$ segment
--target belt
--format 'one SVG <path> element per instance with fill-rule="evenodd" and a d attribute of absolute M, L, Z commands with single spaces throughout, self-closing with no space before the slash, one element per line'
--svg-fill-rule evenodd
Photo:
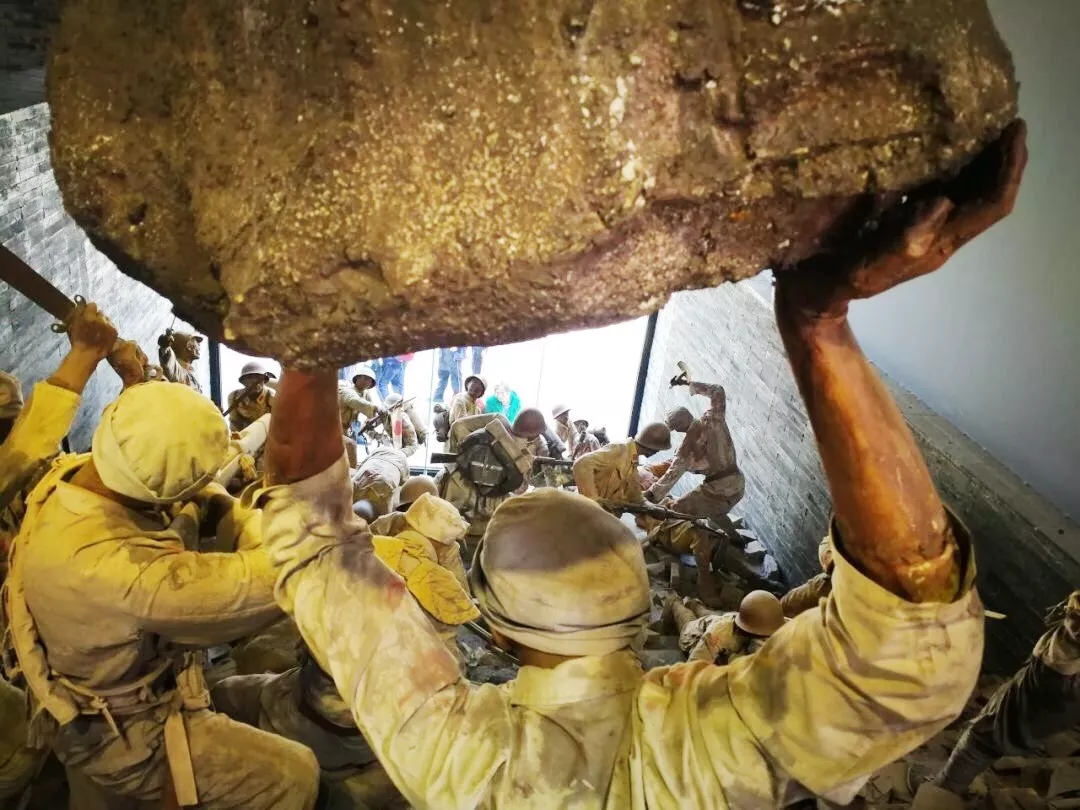
<path fill-rule="evenodd" d="M 74 683 L 62 675 L 56 674 L 57 680 L 72 693 L 83 714 L 101 715 L 117 737 L 124 737 L 114 717 L 139 714 L 160 706 L 168 706 L 169 711 L 164 724 L 165 754 L 171 777 L 171 782 L 180 806 L 187 807 L 199 804 L 188 739 L 182 713 L 186 700 L 177 682 L 174 660 L 166 658 L 147 674 L 130 683 L 109 689 L 92 690 Z"/>
<path fill-rule="evenodd" d="M 709 483 L 723 479 L 739 473 L 738 466 L 732 465 L 724 470 L 706 475 L 704 479 L 704 483 Z"/>

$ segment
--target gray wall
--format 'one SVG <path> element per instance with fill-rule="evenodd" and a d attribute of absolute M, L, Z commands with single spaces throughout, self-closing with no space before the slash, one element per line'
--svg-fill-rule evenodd
<path fill-rule="evenodd" d="M 966 248 L 940 272 L 853 308 L 852 323 L 869 357 L 1070 515 L 1080 520 L 1080 314 L 1080 272 L 1076 269 L 1080 248 L 1080 162 L 1075 151 L 1080 131 L 1080 96 L 1075 85 L 1080 73 L 1080 3 L 1075 0 L 990 0 L 990 5 L 1005 39 L 1013 51 L 1021 84 L 1020 108 L 1029 125 L 1030 164 L 1014 215 Z"/>
<path fill-rule="evenodd" d="M 50 166 L 47 141 L 49 122 L 48 106 L 42 104 L 0 116 L 0 241 L 67 295 L 81 294 L 97 303 L 118 327 L 122 336 L 138 341 L 153 361 L 156 356 L 156 336 L 174 322 L 169 302 L 141 284 L 123 275 L 89 243 L 83 232 L 65 212 Z M 54 319 L 0 281 L 0 368 L 16 374 L 24 384 L 24 394 L 29 395 L 33 383 L 51 375 L 68 347 L 67 337 L 49 331 Z M 101 410 L 120 392 L 119 378 L 104 362 L 89 383 L 71 437 L 74 449 L 86 449 Z M 204 391 L 208 374 L 204 362 L 203 373 Z M 174 327 L 185 328 L 178 320 Z"/>
<path fill-rule="evenodd" d="M 44 67 L 51 27 L 57 16 L 57 0 L 0 0 L 0 114 L 44 101 Z"/>
<path fill-rule="evenodd" d="M 767 285 L 746 282 L 703 291 L 677 294 L 660 314 L 643 404 L 644 420 L 659 418 L 675 405 L 688 404 L 699 415 L 707 404 L 700 397 L 689 403 L 686 389 L 667 386 L 679 359 L 689 363 L 694 378 L 722 383 L 728 392 L 728 420 L 747 482 L 746 496 L 732 513 L 743 517 L 776 557 L 789 583 L 800 583 L 817 572 L 816 545 L 827 529 L 831 502 L 814 439 L 775 326 Z M 963 519 L 976 541 L 980 591 L 989 608 L 1008 614 L 1008 620 L 988 623 L 987 667 L 1002 674 L 1011 671 L 1026 655 L 1042 630 L 1041 617 L 1046 607 L 1065 596 L 1080 580 L 1080 527 L 909 392 L 891 383 L 945 502 Z M 701 479 L 689 475 L 680 492 Z"/>

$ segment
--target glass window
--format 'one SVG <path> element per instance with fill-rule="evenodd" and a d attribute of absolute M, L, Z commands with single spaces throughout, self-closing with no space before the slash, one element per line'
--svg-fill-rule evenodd
<path fill-rule="evenodd" d="M 378 380 L 377 396 L 380 400 L 390 393 L 402 393 L 427 431 L 427 441 L 409 459 L 414 468 L 430 466 L 431 453 L 443 451 L 432 430 L 435 404 L 448 406 L 453 396 L 462 390 L 464 380 L 477 369 L 488 385 L 484 400 L 489 409 L 505 410 L 512 418 L 520 409 L 539 406 L 552 426 L 551 409 L 559 403 L 568 405 L 574 414 L 586 417 L 594 428 L 605 427 L 612 441 L 627 436 L 647 323 L 647 317 L 606 327 L 552 335 L 540 339 L 486 348 L 462 347 L 430 350 L 374 362 Z M 342 378 L 351 380 L 358 364 L 342 369 Z M 500 401 L 496 396 L 496 388 L 507 390 Z"/>

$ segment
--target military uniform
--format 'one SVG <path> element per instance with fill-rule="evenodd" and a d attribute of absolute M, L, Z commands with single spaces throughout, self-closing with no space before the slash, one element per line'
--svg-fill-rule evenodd
<path fill-rule="evenodd" d="M 382 431 L 373 436 L 376 442 L 383 447 L 399 449 L 409 459 L 418 449 L 420 441 L 413 422 L 408 413 L 398 409 L 395 413 L 400 414 L 402 430 L 401 447 L 396 448 L 393 433 L 393 420 L 395 412 L 388 413 L 383 419 Z"/>
<path fill-rule="evenodd" d="M 477 415 L 484 412 L 479 401 L 474 399 L 465 391 L 454 396 L 449 407 L 449 421 L 451 428 L 456 421 L 463 418 Z"/>
<path fill-rule="evenodd" d="M 392 447 L 376 447 L 361 463 L 353 475 L 353 501 L 369 501 L 380 515 L 392 511 L 394 494 L 397 490 L 409 477 L 409 469 L 407 459 L 403 452 Z"/>
<path fill-rule="evenodd" d="M 580 457 L 574 462 L 574 476 L 579 492 L 588 497 L 622 503 L 640 504 L 645 502 L 643 492 L 638 476 L 638 460 L 640 453 L 635 439 L 629 439 L 613 443 Z"/>
<path fill-rule="evenodd" d="M 180 359 L 171 345 L 159 346 L 159 357 L 161 370 L 166 380 L 188 386 L 201 393 L 202 389 L 192 363 Z"/>
<path fill-rule="evenodd" d="M 406 805 L 354 723 L 348 705 L 340 697 L 332 680 L 306 655 L 301 666 L 279 675 L 239 676 L 223 680 L 212 690 L 215 706 L 230 717 L 303 744 L 315 753 L 330 791 L 329 808 L 383 808 Z M 423 607 L 447 644 L 452 645 L 457 626 L 480 616 L 471 601 L 457 543 L 467 526 L 450 504 L 425 493 L 406 512 L 384 516 L 371 525 L 376 555 L 392 570 L 402 577 L 411 593 Z"/>
<path fill-rule="evenodd" d="M 697 618 L 689 622 L 680 630 L 679 647 L 688 657 L 688 662 L 701 661 L 719 664 L 729 664 L 741 657 L 752 654 L 761 648 L 766 640 L 738 632 L 735 622 L 736 613 L 730 613 L 708 615 Z"/>
<path fill-rule="evenodd" d="M 328 793 L 326 810 L 380 810 L 393 807 L 407 807 L 372 750 L 353 722 L 348 705 L 339 696 L 333 683 L 310 658 L 305 657 L 304 663 L 281 674 L 256 674 L 235 676 L 222 681 L 213 688 L 212 697 L 216 710 L 237 721 L 300 744 L 311 750 L 319 762 L 322 782 Z"/>
<path fill-rule="evenodd" d="M 0 508 L 6 507 L 60 450 L 61 442 L 68 432 L 77 412 L 81 399 L 81 395 L 44 381 L 36 384 L 29 400 L 16 419 L 11 431 L 0 447 Z M 4 524 L 5 529 L 16 528 L 10 524 Z"/>
<path fill-rule="evenodd" d="M 0 584 L 6 577 L 9 544 L 17 533 L 24 517 L 26 492 L 36 477 L 44 473 L 50 460 L 58 453 L 61 441 L 68 432 L 79 407 L 80 395 L 47 382 L 39 382 L 0 448 Z M 48 752 L 47 748 L 35 748 L 27 745 L 26 704 L 25 692 L 0 678 L 0 806 L 21 792 L 33 777 Z"/>
<path fill-rule="evenodd" d="M 559 440 L 565 445 L 572 459 L 574 450 L 576 437 L 574 427 L 572 423 L 564 424 L 556 418 L 555 423 L 555 432 Z"/>
<path fill-rule="evenodd" d="M 583 456 L 601 449 L 601 445 L 598 439 L 593 434 L 586 430 L 575 434 L 573 439 L 571 457 L 574 461 Z"/>
<path fill-rule="evenodd" d="M 343 429 L 347 436 L 352 425 L 361 416 L 368 420 L 379 411 L 379 404 L 373 399 L 372 388 L 360 393 L 350 381 L 338 380 L 338 397 L 339 413 Z"/>
<path fill-rule="evenodd" d="M 811 792 L 846 805 L 875 771 L 919 746 L 957 717 L 977 679 L 982 650 L 982 607 L 973 588 L 974 567 L 970 543 L 958 525 L 963 587 L 953 603 L 908 603 L 865 577 L 843 555 L 843 542 L 837 542 L 834 590 L 826 605 L 826 621 L 809 613 L 788 623 L 755 654 L 725 667 L 691 663 L 644 672 L 634 654 L 626 650 L 570 660 L 550 670 L 523 666 L 515 680 L 500 687 L 467 683 L 418 604 L 403 596 L 400 581 L 376 558 L 364 524 L 352 516 L 346 466 L 341 461 L 314 477 L 263 493 L 266 549 L 279 570 L 278 598 L 296 620 L 322 668 L 334 674 L 339 693 L 348 696 L 354 719 L 409 802 L 423 807 L 606 808 L 778 807 Z"/>
<path fill-rule="evenodd" d="M 822 572 L 803 584 L 791 590 L 781 598 L 781 604 L 785 618 L 793 618 L 818 606 L 829 594 L 832 586 L 830 573 Z"/>
<path fill-rule="evenodd" d="M 650 498 L 658 502 L 664 499 L 686 471 L 705 475 L 704 482 L 688 494 L 677 499 L 671 508 L 677 511 L 697 516 L 721 519 L 741 500 L 745 491 L 745 480 L 737 465 L 736 453 L 726 420 L 726 395 L 722 386 L 695 382 L 689 385 L 690 393 L 710 397 L 710 408 L 702 416 L 692 422 L 668 470 L 649 490 Z"/>
<path fill-rule="evenodd" d="M 490 517 L 501 504 L 514 495 L 527 490 L 535 458 L 532 442 L 511 433 L 505 417 L 500 414 L 492 415 L 478 414 L 459 421 L 457 430 L 451 428 L 450 443 L 455 449 L 459 447 L 464 437 L 485 429 L 513 460 L 524 481 L 515 492 L 496 494 L 482 494 L 457 465 L 452 464 L 438 474 L 436 480 L 440 497 L 449 502 L 469 524 L 467 535 L 470 547 L 482 536 Z"/>
<path fill-rule="evenodd" d="M 1028 755 L 1042 740 L 1080 724 L 1080 590 L 1076 590 L 1069 598 L 1050 613 L 1047 632 L 1037 642 L 1030 658 L 1012 678 L 1001 686 L 963 734 L 943 770 L 933 782 L 940 787 L 960 795 L 964 794 L 973 780 L 1001 757 Z"/>
<path fill-rule="evenodd" d="M 107 792 L 140 800 L 160 799 L 169 767 L 180 800 L 207 808 L 239 807 L 310 810 L 317 794 L 318 772 L 313 757 L 302 747 L 237 723 L 211 711 L 199 663 L 184 649 L 226 643 L 271 622 L 279 613 L 273 602 L 273 574 L 259 543 L 259 514 L 236 506 L 233 516 L 238 553 L 215 554 L 186 551 L 182 537 L 160 511 L 135 511 L 67 481 L 90 457 L 72 456 L 59 461 L 31 495 L 24 525 L 14 544 L 4 602 L 11 631 L 10 642 L 36 702 L 59 726 L 53 747 L 62 763 L 81 772 Z"/>
<path fill-rule="evenodd" d="M 234 432 L 240 432 L 263 416 L 271 412 L 273 393 L 269 388 L 264 387 L 255 397 L 246 396 L 246 389 L 239 389 L 229 393 L 227 408 L 229 415 L 230 428 Z"/>

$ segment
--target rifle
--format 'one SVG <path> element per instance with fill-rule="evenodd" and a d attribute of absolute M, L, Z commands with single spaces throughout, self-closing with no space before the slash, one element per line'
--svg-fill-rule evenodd
<path fill-rule="evenodd" d="M 708 519 L 674 511 L 658 505 L 646 503 L 642 504 L 636 504 L 616 502 L 601 499 L 596 502 L 606 510 L 616 514 L 624 512 L 651 517 L 660 520 L 672 520 L 685 521 L 702 530 L 727 540 L 734 540 L 741 545 L 745 543 L 737 532 L 720 527 L 714 524 Z"/>
<path fill-rule="evenodd" d="M 376 413 L 363 424 L 358 432 L 358 435 L 363 435 L 380 424 L 381 420 L 398 409 L 403 409 L 414 401 L 415 397 L 408 400 L 403 400 L 388 409 L 379 408 Z"/>
<path fill-rule="evenodd" d="M 555 467 L 572 469 L 573 465 L 573 461 L 544 457 L 536 457 L 533 461 L 533 474 L 539 472 L 545 467 Z M 456 462 L 458 453 L 432 453 L 430 461 L 434 464 L 450 464 Z"/>
<path fill-rule="evenodd" d="M 244 402 L 253 400 L 253 396 L 257 396 L 252 393 L 251 389 L 245 388 L 241 394 L 223 413 L 223 417 L 228 417 L 232 411 Z"/>
<path fill-rule="evenodd" d="M 482 639 L 491 651 L 503 657 L 514 664 L 520 666 L 520 662 L 518 658 L 511 653 L 504 650 L 496 644 L 493 635 L 476 621 L 469 621 L 465 623 L 465 627 Z"/>

